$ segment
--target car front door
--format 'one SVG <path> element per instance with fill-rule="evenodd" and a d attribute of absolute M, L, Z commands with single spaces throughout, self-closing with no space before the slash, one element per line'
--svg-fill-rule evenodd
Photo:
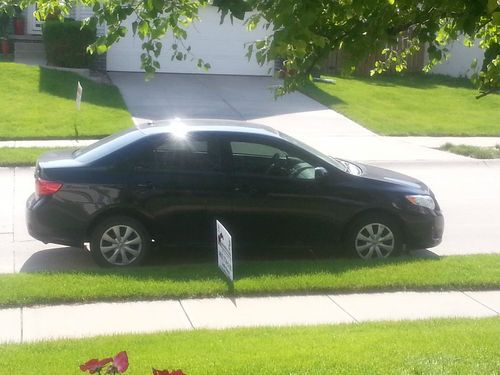
<path fill-rule="evenodd" d="M 328 242 L 332 227 L 332 212 L 328 211 L 331 206 L 327 194 L 327 185 L 315 179 L 315 168 L 325 165 L 309 154 L 284 142 L 251 136 L 231 136 L 224 145 L 230 160 L 230 178 L 232 190 L 232 216 L 228 224 L 234 233 L 233 243 L 251 244 L 265 248 L 280 249 L 299 246 L 314 246 Z"/>

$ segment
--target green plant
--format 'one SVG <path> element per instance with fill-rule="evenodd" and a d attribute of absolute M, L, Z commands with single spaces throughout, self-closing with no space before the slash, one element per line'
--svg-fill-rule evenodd
<path fill-rule="evenodd" d="M 43 31 L 43 39 L 46 51 L 48 63 L 53 65 L 74 68 L 79 68 L 88 67 L 91 62 L 91 55 L 86 52 L 87 46 L 95 41 L 96 37 L 96 29 L 88 26 L 82 27 L 82 22 L 69 20 L 62 21 L 48 21 L 44 24 Z"/>
<path fill-rule="evenodd" d="M 0 0 L 0 39 L 7 39 L 8 35 L 8 28 L 10 20 L 15 16 L 17 7 L 11 2 L 7 0 Z"/>

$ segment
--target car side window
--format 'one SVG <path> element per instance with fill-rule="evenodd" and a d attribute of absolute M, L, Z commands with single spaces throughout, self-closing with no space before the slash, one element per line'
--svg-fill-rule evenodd
<path fill-rule="evenodd" d="M 221 160 L 217 145 L 214 140 L 190 137 L 188 136 L 181 138 L 172 136 L 164 137 L 160 140 L 152 143 L 147 151 L 142 153 L 137 163 L 141 167 L 152 170 L 169 172 L 200 171 L 215 171 L 220 170 Z"/>
<path fill-rule="evenodd" d="M 315 179 L 314 166 L 293 152 L 287 151 L 275 146 L 257 142 L 248 142 L 232 141 L 230 144 L 232 159 L 233 171 L 238 174 L 245 174 L 261 176 L 284 177 L 298 179 Z"/>

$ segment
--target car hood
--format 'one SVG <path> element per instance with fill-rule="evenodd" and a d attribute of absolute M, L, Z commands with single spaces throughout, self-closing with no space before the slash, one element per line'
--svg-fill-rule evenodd
<path fill-rule="evenodd" d="M 397 185 L 408 188 L 412 190 L 417 190 L 421 193 L 426 194 L 430 194 L 430 190 L 424 183 L 419 180 L 409 176 L 383 168 L 373 166 L 359 163 L 355 163 L 360 167 L 361 171 L 359 177 L 383 182 Z"/>

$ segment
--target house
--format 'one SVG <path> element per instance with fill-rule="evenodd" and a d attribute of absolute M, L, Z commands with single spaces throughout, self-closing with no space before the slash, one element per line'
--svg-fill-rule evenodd
<path fill-rule="evenodd" d="M 191 45 L 191 52 L 184 61 L 171 60 L 171 46 L 175 41 L 170 37 L 164 37 L 162 53 L 159 59 L 161 67 L 158 72 L 173 73 L 205 73 L 196 67 L 197 58 L 201 58 L 212 65 L 207 74 L 219 74 L 263 76 L 272 74 L 272 63 L 261 67 L 253 58 L 249 61 L 246 55 L 246 48 L 245 44 L 265 37 L 268 32 L 262 28 L 249 32 L 243 22 L 237 19 L 232 23 L 228 20 L 220 25 L 220 15 L 214 5 L 199 10 L 200 20 L 188 28 L 188 39 L 182 42 L 186 47 Z M 131 35 L 131 18 L 124 23 L 129 29 L 128 35 L 111 47 L 107 54 L 98 61 L 102 70 L 128 72 L 140 72 L 140 58 L 142 42 L 139 37 Z M 41 40 L 42 24 L 33 17 L 34 6 L 30 6 L 25 10 L 26 20 L 26 34 L 21 41 L 16 41 L 16 50 L 21 53 L 25 52 L 26 47 L 44 52 L 40 47 L 27 46 L 26 40 L 36 41 Z M 84 6 L 75 6 L 68 17 L 81 20 L 92 14 L 92 9 Z M 104 29 L 99 29 L 97 34 L 104 32 Z M 182 44 L 179 40 L 177 44 Z"/>
<path fill-rule="evenodd" d="M 273 74 L 272 64 L 261 66 L 253 58 L 249 61 L 246 56 L 246 43 L 265 38 L 270 33 L 261 27 L 249 33 L 242 21 L 237 19 L 232 23 L 228 20 L 220 25 L 220 15 L 214 5 L 199 9 L 200 20 L 188 28 L 188 39 L 182 42 L 186 47 L 191 46 L 192 55 L 188 55 L 187 59 L 183 61 L 171 60 L 170 46 L 174 43 L 172 37 L 166 37 L 163 41 L 162 55 L 158 58 L 162 67 L 157 71 L 167 73 L 197 73 L 264 76 Z M 100 56 L 97 60 L 97 66 L 99 70 L 129 72 L 140 72 L 140 58 L 142 41 L 136 36 L 131 35 L 131 18 L 125 22 L 130 32 L 110 49 L 106 56 Z M 447 61 L 434 67 L 432 72 L 454 76 L 469 76 L 473 73 L 469 66 L 474 58 L 478 58 L 478 67 L 482 67 L 483 51 L 477 46 L 470 48 L 464 47 L 462 41 L 457 41 L 448 46 L 452 57 Z M 25 40 L 41 42 L 41 22 L 37 21 L 33 15 L 35 9 L 33 4 L 25 10 L 26 18 L 26 34 L 21 41 L 16 42 L 16 55 L 35 50 L 43 56 L 43 46 L 35 43 L 27 44 Z M 83 6 L 75 6 L 69 16 L 77 20 L 81 20 L 93 14 L 91 8 Z M 196 67 L 196 62 L 199 57 L 210 63 L 211 69 L 205 73 Z M 418 63 L 420 69 L 426 62 L 428 56 L 424 56 Z M 103 26 L 98 32 L 104 33 Z"/>

